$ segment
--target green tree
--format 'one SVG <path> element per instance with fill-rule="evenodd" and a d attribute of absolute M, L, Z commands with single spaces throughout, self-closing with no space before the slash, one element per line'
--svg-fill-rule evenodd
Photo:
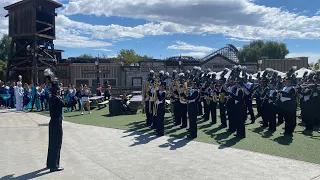
<path fill-rule="evenodd" d="M 90 59 L 94 58 L 92 55 L 88 54 L 81 54 L 81 55 L 77 57 L 82 58 Z"/>
<path fill-rule="evenodd" d="M 136 54 L 136 52 L 132 49 L 128 50 L 126 49 L 122 49 L 118 54 L 117 59 L 126 63 L 135 63 L 139 61 L 152 59 L 151 57 L 145 56 L 147 55 L 142 56 L 138 54 Z"/>
<path fill-rule="evenodd" d="M 0 40 L 0 60 L 7 61 L 9 59 L 10 51 L 11 38 L 7 35 L 3 35 L 3 36 Z"/>
<path fill-rule="evenodd" d="M 245 45 L 238 53 L 238 57 L 241 63 L 242 62 L 256 62 L 263 57 L 265 57 L 269 59 L 284 59 L 287 54 L 289 54 L 289 52 L 286 46 L 287 45 L 283 43 L 279 43 L 275 41 L 269 41 L 265 42 L 261 40 L 257 40 L 255 41 L 251 41 L 249 45 Z"/>
<path fill-rule="evenodd" d="M 7 62 L 5 61 L 0 60 L 0 80 L 4 80 L 5 79 L 7 64 Z"/>

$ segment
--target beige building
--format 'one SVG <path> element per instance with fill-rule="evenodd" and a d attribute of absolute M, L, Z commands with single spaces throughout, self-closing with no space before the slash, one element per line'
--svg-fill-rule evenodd
<path fill-rule="evenodd" d="M 107 80 L 112 87 L 139 89 L 146 78 L 150 70 L 154 70 L 156 74 L 161 70 L 168 72 L 171 74 L 174 69 L 179 70 L 190 70 L 195 66 L 199 66 L 204 70 L 209 68 L 213 71 L 217 72 L 222 71 L 225 67 L 230 69 L 234 66 L 239 64 L 225 57 L 220 55 L 216 55 L 204 61 L 196 60 L 189 57 L 183 57 L 164 60 L 154 60 L 142 61 L 136 64 L 130 65 L 125 65 L 119 62 L 109 62 L 105 60 L 99 63 L 99 70 L 100 84 L 103 85 Z M 64 85 L 71 83 L 75 84 L 78 88 L 82 84 L 86 84 L 90 87 L 95 87 L 97 83 L 97 68 L 94 62 L 91 59 L 89 62 L 75 63 L 60 63 L 58 66 L 58 75 Z M 268 59 L 262 60 L 262 64 L 254 63 L 250 63 L 240 64 L 241 65 L 246 66 L 248 73 L 256 73 L 260 65 L 261 69 L 270 68 L 284 72 L 288 71 L 293 66 L 298 66 L 296 68 L 307 67 L 308 63 L 308 58 L 296 58 L 294 59 L 288 59 L 278 60 Z M 179 60 L 182 63 L 179 65 Z"/>

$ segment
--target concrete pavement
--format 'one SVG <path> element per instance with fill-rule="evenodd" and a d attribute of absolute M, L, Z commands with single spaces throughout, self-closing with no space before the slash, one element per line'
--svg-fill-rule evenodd
<path fill-rule="evenodd" d="M 231 148 L 220 149 L 214 145 L 165 137 L 157 138 L 151 135 L 106 128 L 81 125 L 64 122 L 64 136 L 61 155 L 61 165 L 66 169 L 60 172 L 50 173 L 44 169 L 46 161 L 48 138 L 48 117 L 33 113 L 20 113 L 9 110 L 0 110 L 0 175 L 1 179 L 98 179 L 111 180 L 126 179 L 149 180 L 187 180 L 195 179 L 200 180 L 205 179 L 220 180 L 224 179 L 237 180 L 257 179 L 262 180 L 310 180 L 320 179 L 320 169 L 319 165 L 277 157 Z"/>

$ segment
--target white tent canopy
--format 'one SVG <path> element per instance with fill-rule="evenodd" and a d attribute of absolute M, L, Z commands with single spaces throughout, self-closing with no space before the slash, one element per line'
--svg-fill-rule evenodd
<path fill-rule="evenodd" d="M 308 73 L 307 75 L 311 74 L 309 73 L 313 71 L 306 68 L 302 68 L 296 71 L 295 72 L 297 78 L 302 78 L 305 72 L 309 72 Z"/>
<path fill-rule="evenodd" d="M 218 79 L 218 81 L 221 77 L 221 73 L 222 75 L 223 71 L 219 71 L 221 72 L 217 72 L 216 75 L 216 79 Z M 233 70 L 228 69 L 228 72 L 225 76 L 226 79 L 228 79 L 232 71 Z M 255 81 L 256 78 L 252 76 L 252 80 L 253 78 Z M 242 72 L 240 74 L 241 77 L 243 77 Z M 251 74 L 246 73 L 249 78 L 249 76 Z"/>
<path fill-rule="evenodd" d="M 280 71 L 274 70 L 272 70 L 278 73 L 278 75 L 281 75 L 279 76 L 283 77 L 287 74 Z M 254 73 L 256 74 L 253 74 L 253 77 L 257 78 L 258 73 Z M 260 74 L 261 77 L 262 75 L 264 72 L 265 71 L 261 71 Z"/>

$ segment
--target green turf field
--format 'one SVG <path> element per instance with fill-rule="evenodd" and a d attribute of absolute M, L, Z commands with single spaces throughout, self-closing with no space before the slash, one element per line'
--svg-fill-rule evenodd
<path fill-rule="evenodd" d="M 231 147 L 241 149 L 294 159 L 320 164 L 320 133 L 314 130 L 313 134 L 303 134 L 304 127 L 299 121 L 293 137 L 285 137 L 280 134 L 283 130 L 284 125 L 278 126 L 277 131 L 271 134 L 260 128 L 260 123 L 261 119 L 258 119 L 255 124 L 246 126 L 246 132 L 247 138 L 240 140 L 231 134 L 226 132 L 226 129 L 219 129 L 218 127 L 220 120 L 218 117 L 218 124 L 214 125 L 210 125 L 210 121 L 205 122 L 201 120 L 198 121 L 198 138 L 194 139 L 196 141 L 219 145 L 219 148 L 224 149 L 222 148 Z M 79 112 L 69 112 L 64 114 L 65 120 L 70 122 L 88 125 L 98 126 L 125 130 L 134 131 L 132 133 L 137 135 L 145 133 L 141 138 L 136 138 L 137 143 L 146 143 L 151 140 L 150 137 L 153 136 L 153 131 L 148 128 L 144 127 L 145 123 L 145 116 L 139 112 L 137 115 L 125 115 L 112 117 L 108 117 L 108 107 L 100 110 L 92 110 L 92 114 L 88 115 L 87 111 L 82 117 Z M 187 137 L 186 129 L 179 129 L 179 126 L 173 126 L 171 114 L 167 112 L 165 122 L 165 135 L 181 139 Z M 172 140 L 169 144 L 175 143 L 180 140 Z M 187 143 L 189 141 L 183 141 Z"/>

